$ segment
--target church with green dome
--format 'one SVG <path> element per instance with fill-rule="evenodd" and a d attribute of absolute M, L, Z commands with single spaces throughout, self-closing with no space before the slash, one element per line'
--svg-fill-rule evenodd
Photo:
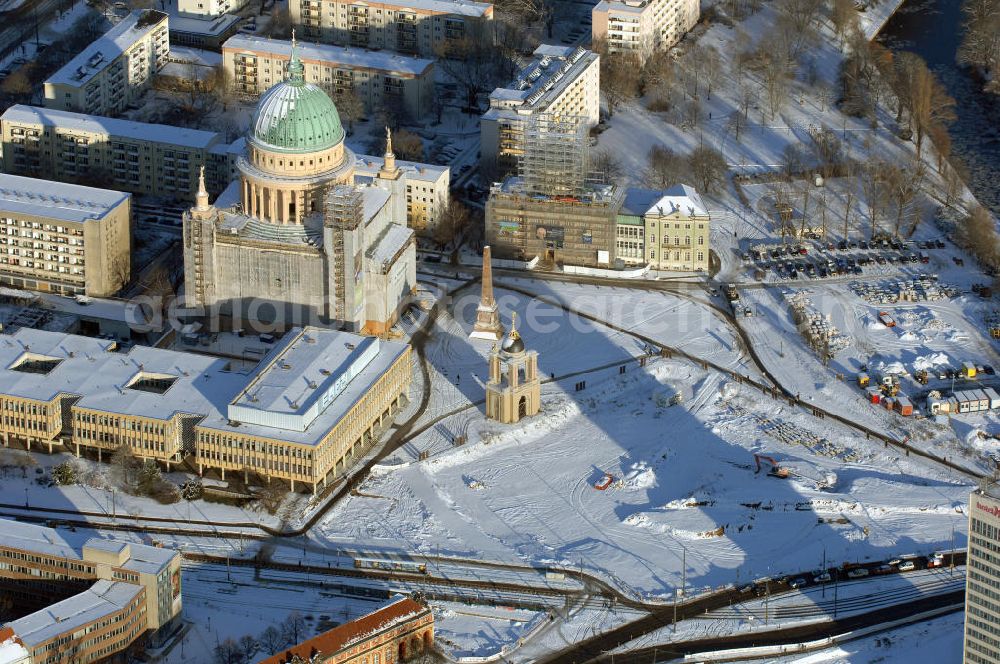
<path fill-rule="evenodd" d="M 415 234 L 406 226 L 406 190 L 401 171 L 397 168 L 387 129 L 385 161 L 377 176 L 362 184 L 355 184 L 355 155 L 344 145 L 346 135 L 335 104 L 323 89 L 304 80 L 304 68 L 294 44 L 285 80 L 268 89 L 258 101 L 246 139 L 246 150 L 235 162 L 240 176 L 211 204 L 203 184 L 194 205 L 184 216 L 185 305 L 210 317 L 232 317 L 234 329 L 260 321 L 284 328 L 303 323 L 332 325 L 351 331 L 385 336 L 394 324 L 416 286 Z"/>

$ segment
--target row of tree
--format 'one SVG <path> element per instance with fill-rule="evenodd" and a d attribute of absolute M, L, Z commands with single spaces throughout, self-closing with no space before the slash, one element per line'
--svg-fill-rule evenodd
<path fill-rule="evenodd" d="M 957 53 L 958 63 L 977 69 L 986 79 L 985 89 L 996 94 L 1000 94 L 1000 37 L 1000 0 L 965 0 L 962 9 L 964 16 L 964 35 Z"/>

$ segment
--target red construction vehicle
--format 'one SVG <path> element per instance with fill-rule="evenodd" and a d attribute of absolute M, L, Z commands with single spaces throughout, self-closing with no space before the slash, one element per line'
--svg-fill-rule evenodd
<path fill-rule="evenodd" d="M 756 467 L 755 473 L 759 473 L 762 469 L 761 460 L 765 461 L 770 464 L 767 473 L 769 476 L 783 479 L 787 479 L 789 476 L 789 470 L 779 466 L 776 460 L 768 456 L 754 454 L 754 458 Z"/>
<path fill-rule="evenodd" d="M 879 311 L 878 317 L 881 323 L 887 327 L 893 327 L 897 324 L 889 313 L 885 311 Z"/>

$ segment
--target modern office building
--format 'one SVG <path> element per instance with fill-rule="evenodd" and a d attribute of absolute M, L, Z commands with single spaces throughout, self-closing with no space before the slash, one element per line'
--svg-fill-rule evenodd
<path fill-rule="evenodd" d="M 636 53 L 643 62 L 655 51 L 668 49 L 673 46 L 696 25 L 700 14 L 700 0 L 602 0 L 592 9 L 592 42 L 603 43 L 609 53 L 631 52 Z"/>
<path fill-rule="evenodd" d="M 4 519 L 2 526 L 4 537 L 0 545 L 0 589 L 15 602 L 5 614 L 12 617 L 0 628 L 0 641 L 19 645 L 27 654 L 27 663 L 112 661 L 133 648 L 144 645 L 147 639 L 159 640 L 176 628 L 182 609 L 180 556 L 176 551 L 121 540 L 92 538 L 75 543 L 68 540 L 56 529 Z"/>
<path fill-rule="evenodd" d="M 0 174 L 0 285 L 67 295 L 110 296 L 116 294 L 129 280 L 131 272 L 131 195 L 121 192 L 11 175 Z"/>
<path fill-rule="evenodd" d="M 320 634 L 270 657 L 261 660 L 258 664 L 289 664 L 297 662 L 308 662 L 316 664 L 335 664 L 371 662 L 375 664 L 398 664 L 432 651 L 434 638 L 434 620 L 432 612 L 427 606 L 407 597 L 397 597 L 385 607 Z"/>
<path fill-rule="evenodd" d="M 535 50 L 532 62 L 522 70 L 509 86 L 495 89 L 490 96 L 490 107 L 481 119 L 481 167 L 488 176 L 497 180 L 514 171 L 525 149 L 525 130 L 530 121 L 540 115 L 546 115 L 556 120 L 566 117 L 576 117 L 586 131 L 598 123 L 600 108 L 600 64 L 598 55 L 581 47 L 548 45 L 542 44 Z"/>
<path fill-rule="evenodd" d="M 121 353 L 112 341 L 24 328 L 0 339 L 0 435 L 6 447 L 15 441 L 31 449 L 95 452 L 101 461 L 125 445 L 139 458 L 163 463 L 169 468 L 191 454 L 199 471 L 240 472 L 246 479 L 279 480 L 316 490 L 338 475 L 372 440 L 378 428 L 399 408 L 412 378 L 410 345 L 321 328 L 292 328 L 251 372 L 238 370 L 231 361 L 205 355 L 138 346 Z"/>
<path fill-rule="evenodd" d="M 169 53 L 168 16 L 161 12 L 149 9 L 134 11 L 100 38 L 95 41 L 44 82 L 44 103 L 46 108 L 109 116 L 117 115 L 143 95 L 150 86 L 155 73 L 166 64 Z"/>
<path fill-rule="evenodd" d="M 346 95 L 356 95 L 369 113 L 384 107 L 394 113 L 402 112 L 411 119 L 418 120 L 431 111 L 434 99 L 434 61 L 387 51 L 373 51 L 367 49 L 297 42 L 297 50 L 304 67 L 305 81 L 321 88 L 335 100 Z M 285 79 L 292 49 L 292 42 L 236 34 L 223 45 L 223 65 L 236 94 L 246 99 L 255 99 L 269 88 Z"/>
<path fill-rule="evenodd" d="M 617 241 L 617 256 L 627 265 L 648 265 L 655 271 L 707 271 L 709 266 L 710 230 L 710 215 L 701 197 L 691 186 L 681 184 L 664 190 L 627 189 L 622 209 L 618 216 Z"/>
<path fill-rule="evenodd" d="M 403 0 L 376 2 L 353 0 L 335 0 L 328 2 L 317 0 L 291 0 L 289 7 L 293 25 L 301 29 L 300 36 L 325 43 L 363 48 L 380 49 L 435 58 L 453 44 L 461 42 L 483 28 L 485 22 L 493 19 L 493 4 L 468 0 Z"/>
<path fill-rule="evenodd" d="M 175 46 L 188 46 L 212 51 L 220 52 L 224 42 L 237 33 L 243 20 L 241 16 L 234 14 L 225 13 L 215 16 L 202 16 L 191 14 L 175 14 L 170 17 L 169 36 L 171 44 Z"/>
<path fill-rule="evenodd" d="M 206 184 L 213 193 L 221 192 L 231 181 L 236 155 L 243 143 L 226 144 L 218 133 L 156 124 L 143 123 L 14 104 L 0 118 L 0 140 L 2 144 L 2 171 L 7 173 L 108 187 L 139 194 L 150 194 L 187 201 L 197 192 L 200 166 L 206 168 Z"/>
<path fill-rule="evenodd" d="M 450 167 L 398 160 L 395 160 L 395 167 L 401 174 L 406 196 L 406 224 L 417 233 L 431 233 L 435 228 L 438 220 L 450 202 Z M 380 173 L 384 170 L 385 158 L 366 155 L 357 155 L 355 165 L 355 184 L 362 185 L 376 183 Z"/>
<path fill-rule="evenodd" d="M 994 664 L 1000 660 L 1000 487 L 994 484 L 984 484 L 970 495 L 965 605 L 965 622 L 963 660 L 965 664 Z"/>

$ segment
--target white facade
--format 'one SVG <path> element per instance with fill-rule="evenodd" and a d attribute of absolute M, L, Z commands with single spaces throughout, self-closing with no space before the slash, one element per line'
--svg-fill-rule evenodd
<path fill-rule="evenodd" d="M 246 0 L 177 0 L 177 10 L 181 15 L 197 17 L 215 17 L 227 13 L 236 12 L 246 4 Z"/>
<path fill-rule="evenodd" d="M 401 110 L 416 121 L 431 110 L 434 94 L 434 61 L 390 52 L 298 42 L 297 51 L 305 67 L 305 80 L 322 88 L 336 100 L 342 95 L 356 94 L 368 113 L 383 107 L 396 111 Z M 277 82 L 284 80 L 291 55 L 291 41 L 266 39 L 254 36 L 234 35 L 223 46 L 223 65 L 235 92 L 243 98 L 254 99 Z"/>
<path fill-rule="evenodd" d="M 580 118 L 584 127 L 588 130 L 600 121 L 600 60 L 598 55 L 581 47 L 542 45 L 535 50 L 533 59 L 507 87 L 494 90 L 490 97 L 490 108 L 481 119 L 481 162 L 484 172 L 495 178 L 511 171 L 524 150 L 524 131 L 526 123 L 533 117 L 543 114 L 555 117 L 568 116 Z"/>
<path fill-rule="evenodd" d="M 45 107 L 97 115 L 116 115 L 141 96 L 150 86 L 155 73 L 166 64 L 169 53 L 168 15 L 154 10 L 140 10 L 132 13 L 53 74 L 44 84 Z"/>
<path fill-rule="evenodd" d="M 592 37 L 594 42 L 603 41 L 609 53 L 635 52 L 643 62 L 655 51 L 668 49 L 673 46 L 696 25 L 700 14 L 699 0 L 601 0 L 592 11 Z"/>

